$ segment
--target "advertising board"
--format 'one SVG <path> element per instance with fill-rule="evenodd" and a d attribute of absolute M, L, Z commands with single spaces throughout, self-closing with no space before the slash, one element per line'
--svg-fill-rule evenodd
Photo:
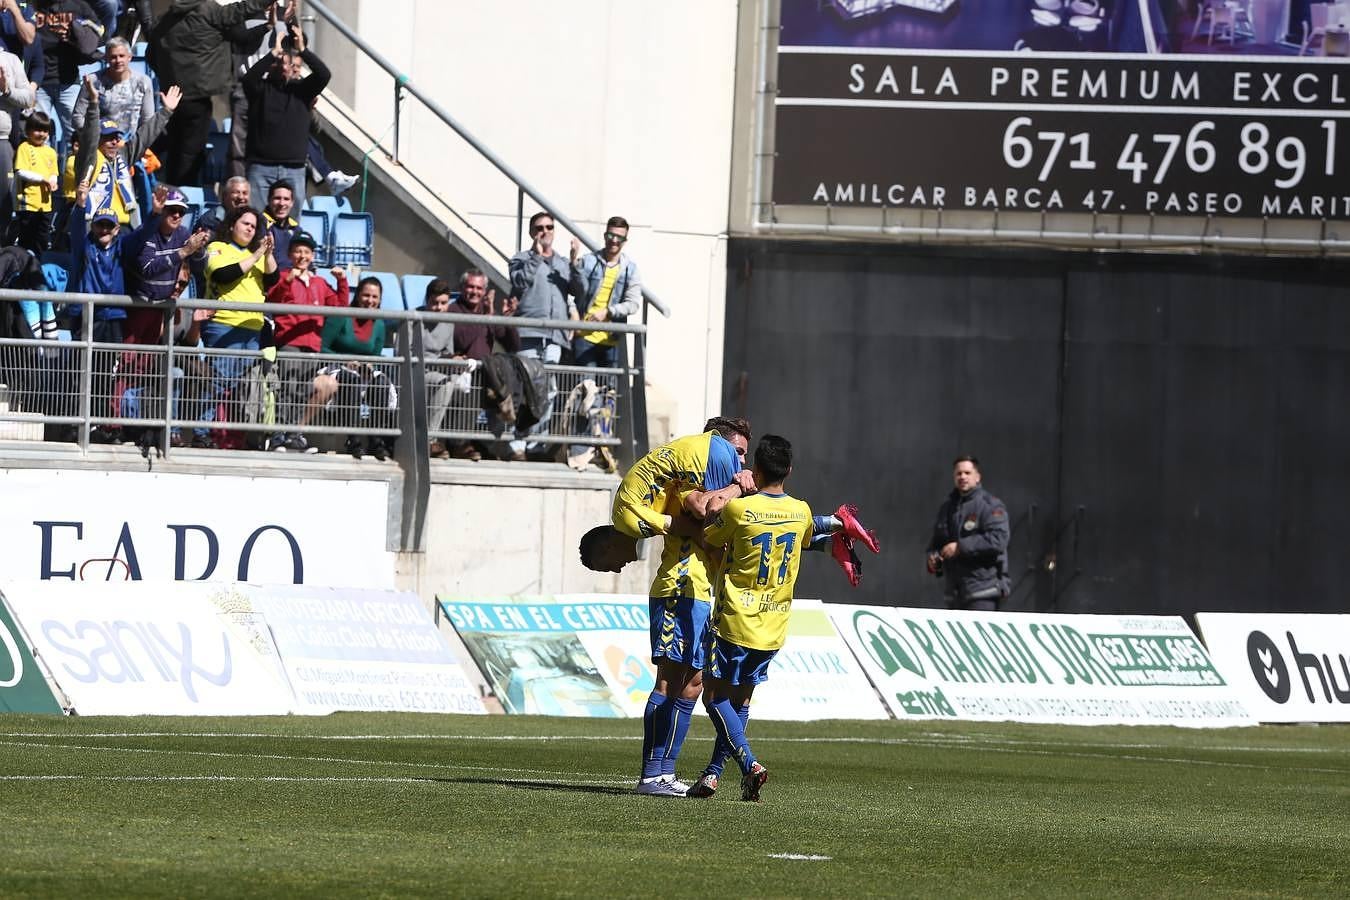
<path fill-rule="evenodd" d="M 5 547 L 0 578 L 78 581 L 228 581 L 392 588 L 394 555 L 386 551 L 389 488 L 385 482 L 203 476 L 169 473 L 28 469 L 4 469 L 5 502 L 0 508 L 0 546 Z"/>
<path fill-rule="evenodd" d="M 1221 673 L 1239 692 L 1254 716 L 1262 722 L 1350 722 L 1350 615 L 1211 613 L 1198 613 L 1195 618 L 1211 658 Z"/>
<path fill-rule="evenodd" d="M 1350 218 L 1350 65 L 1350 7 L 1285 0 L 1185 4 L 1151 0 L 780 0 L 777 54 L 766 54 L 763 83 L 775 86 L 772 121 L 760 153 L 773 157 L 771 190 L 755 201 L 784 205 L 1330 220 Z"/>
<path fill-rule="evenodd" d="M 1242 726 L 1256 723 L 1238 691 L 1226 682 L 1181 617 L 1073 615 L 979 612 L 832 605 L 825 608 L 897 719 L 999 720 L 1076 724 L 1161 724 L 1200 727 Z"/>

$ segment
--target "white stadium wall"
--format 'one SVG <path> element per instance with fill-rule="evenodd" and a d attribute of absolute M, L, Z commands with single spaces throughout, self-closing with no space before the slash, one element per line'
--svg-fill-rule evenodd
<path fill-rule="evenodd" d="M 532 0 L 498 0 L 492 3 L 447 3 L 442 0 L 334 0 L 329 7 L 453 116 L 598 241 L 609 215 L 622 215 L 631 222 L 630 245 L 646 284 L 674 310 L 670 320 L 653 313 L 649 346 L 654 415 L 670 412 L 670 428 L 677 433 L 696 429 L 720 403 L 725 285 L 725 234 L 728 218 L 738 4 L 719 0 L 674 4 L 587 0 L 564 4 Z M 500 246 L 515 249 L 516 190 L 413 99 L 404 101 L 400 155 L 406 165 Z M 355 109 L 359 119 L 377 135 L 393 122 L 393 80 L 373 63 L 363 58 L 336 70 L 332 89 Z M 345 39 L 320 28 L 325 53 L 338 60 L 349 60 Z M 525 216 L 536 209 L 527 199 Z"/>

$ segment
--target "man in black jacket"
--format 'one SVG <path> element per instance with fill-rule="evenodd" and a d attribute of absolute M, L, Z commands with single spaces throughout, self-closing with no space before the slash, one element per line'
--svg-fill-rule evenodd
<path fill-rule="evenodd" d="M 953 479 L 955 487 L 939 511 L 928 547 L 927 568 L 929 573 L 946 577 L 945 591 L 948 608 L 993 611 L 1009 593 L 1007 553 L 1010 531 L 1006 510 L 1002 501 L 983 489 L 978 460 L 972 456 L 960 456 L 953 462 Z"/>
<path fill-rule="evenodd" d="M 162 84 L 179 85 L 183 93 L 182 103 L 167 130 L 163 172 L 159 179 L 173 185 L 198 184 L 202 152 L 210 132 L 213 96 L 228 93 L 234 80 L 229 33 L 266 9 L 274 0 L 246 0 L 223 6 L 213 0 L 173 0 L 169 11 L 156 25 L 150 36 L 149 60 Z"/>
<path fill-rule="evenodd" d="M 279 181 L 288 181 L 293 188 L 292 209 L 303 209 L 306 197 L 306 161 L 313 104 L 331 78 L 330 70 L 308 49 L 303 32 L 297 22 L 288 25 L 291 47 L 284 50 L 279 37 L 271 54 L 260 59 L 245 75 L 242 83 L 249 107 L 249 126 L 246 142 L 246 173 L 254 198 L 268 197 L 270 186 Z M 310 69 L 310 75 L 302 76 L 302 64 Z"/>

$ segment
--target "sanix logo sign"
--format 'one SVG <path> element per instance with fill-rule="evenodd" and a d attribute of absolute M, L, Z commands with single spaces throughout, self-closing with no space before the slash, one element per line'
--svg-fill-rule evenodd
<path fill-rule="evenodd" d="M 1195 616 L 1211 656 L 1223 675 L 1245 692 L 1244 699 L 1263 722 L 1350 722 L 1350 615 L 1202 613 Z"/>
<path fill-rule="evenodd" d="M 41 581 L 5 586 L 5 600 L 23 629 L 0 627 L 0 643 L 8 654 L 19 634 L 26 634 L 46 664 L 47 672 L 77 712 L 84 715 L 191 714 L 282 714 L 292 711 L 288 692 L 245 639 L 239 638 L 206 598 L 209 585 L 181 584 L 156 590 L 138 582 L 99 584 Z M 46 682 L 31 658 L 22 656 L 24 672 L 9 675 Z M 0 677 L 8 671 L 0 660 Z"/>

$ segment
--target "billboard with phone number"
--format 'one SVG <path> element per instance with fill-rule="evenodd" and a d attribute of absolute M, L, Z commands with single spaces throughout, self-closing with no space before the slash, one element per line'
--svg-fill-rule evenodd
<path fill-rule="evenodd" d="M 769 200 L 778 205 L 1305 219 L 1350 219 L 1350 66 L 1349 4 L 1312 13 L 1308 3 L 1291 0 L 1185 4 L 1146 0 L 832 0 L 782 0 L 776 72 L 765 77 L 775 85 L 772 185 Z"/>

